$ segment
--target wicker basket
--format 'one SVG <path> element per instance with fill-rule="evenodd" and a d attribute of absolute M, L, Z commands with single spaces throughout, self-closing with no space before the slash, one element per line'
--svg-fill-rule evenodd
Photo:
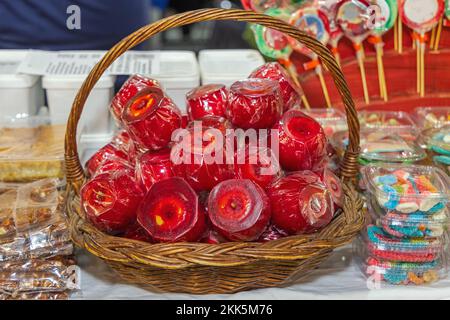
<path fill-rule="evenodd" d="M 314 269 L 336 248 L 352 241 L 364 224 L 364 218 L 361 212 L 362 201 L 352 185 L 357 172 L 357 158 L 359 151 L 359 124 L 354 104 L 342 72 L 328 49 L 308 35 L 279 20 L 265 15 L 241 10 L 205 9 L 175 15 L 141 28 L 115 45 L 91 71 L 75 98 L 68 122 L 65 155 L 68 185 L 67 206 L 73 242 L 102 259 L 114 269 L 127 281 L 157 291 L 201 294 L 212 293 L 230 293 L 257 288 L 280 286 L 286 286 L 305 276 Z M 95 228 L 86 218 L 80 207 L 79 192 L 85 178 L 77 153 L 76 136 L 77 125 L 86 100 L 91 90 L 102 74 L 121 54 L 158 33 L 171 28 L 209 20 L 233 20 L 257 23 L 277 30 L 295 38 L 319 55 L 321 59 L 331 73 L 342 98 L 346 109 L 350 142 L 341 166 L 341 175 L 344 185 L 345 196 L 343 209 L 327 227 L 315 234 L 288 237 L 265 243 L 244 243 L 234 242 L 215 245 L 199 243 L 169 243 L 153 244 L 111 236 L 103 233 Z"/>

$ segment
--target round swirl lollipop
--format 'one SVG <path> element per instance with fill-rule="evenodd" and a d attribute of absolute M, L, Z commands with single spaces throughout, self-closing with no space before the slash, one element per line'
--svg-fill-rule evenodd
<path fill-rule="evenodd" d="M 384 70 L 383 55 L 383 48 L 384 44 L 381 37 L 395 25 L 395 24 L 398 13 L 398 7 L 397 0 L 370 0 L 370 3 L 378 10 L 375 10 L 375 20 L 373 24 L 372 36 L 369 40 L 374 46 L 376 51 L 378 72 L 380 95 L 385 101 L 388 101 L 388 96 Z"/>
<path fill-rule="evenodd" d="M 339 24 L 337 23 L 336 18 L 337 10 L 340 0 L 324 0 L 319 2 L 320 8 L 326 13 L 329 23 L 329 30 L 330 36 L 329 43 L 331 47 L 331 50 L 337 61 L 340 65 L 340 57 L 338 49 L 338 45 L 344 34 Z"/>
<path fill-rule="evenodd" d="M 279 31 L 259 25 L 252 25 L 252 29 L 254 34 L 257 47 L 262 54 L 266 56 L 279 61 L 287 70 L 293 79 L 296 85 L 301 88 L 298 78 L 297 72 L 295 67 L 290 60 L 290 56 L 292 52 L 292 48 L 289 42 L 289 38 Z M 284 21 L 288 21 L 290 17 L 290 13 L 286 9 L 272 8 L 263 12 L 266 14 Z M 309 103 L 304 93 L 301 98 L 303 103 L 308 110 L 309 108 Z"/>
<path fill-rule="evenodd" d="M 367 25 L 368 15 L 370 4 L 365 0 L 344 0 L 339 3 L 336 18 L 337 21 L 341 27 L 346 37 L 352 41 L 356 52 L 357 60 L 359 65 L 363 87 L 364 97 L 366 104 L 370 103 L 364 64 L 364 50 L 362 47 L 362 42 L 367 38 L 370 33 L 370 30 Z"/>
<path fill-rule="evenodd" d="M 423 98 L 425 94 L 425 64 L 424 66 L 425 58 L 425 40 L 426 42 L 425 34 L 438 24 L 439 20 L 444 15 L 444 0 L 400 0 L 399 12 L 403 22 L 414 31 L 414 37 L 416 42 L 417 58 L 417 91 Z"/>
<path fill-rule="evenodd" d="M 247 0 L 248 6 L 249 4 L 250 9 L 256 12 L 264 12 L 269 9 L 280 8 L 287 6 L 287 0 Z"/>
<path fill-rule="evenodd" d="M 302 8 L 294 12 L 291 16 L 289 23 L 294 26 L 307 33 L 318 40 L 325 45 L 326 45 L 329 39 L 329 25 L 327 16 L 323 11 L 317 8 L 309 7 Z M 305 65 L 306 70 L 314 68 L 319 78 L 324 95 L 327 107 L 331 107 L 331 103 L 325 81 L 324 80 L 321 66 L 317 55 L 301 43 L 291 37 L 289 40 L 293 49 L 311 58 L 311 62 Z"/>

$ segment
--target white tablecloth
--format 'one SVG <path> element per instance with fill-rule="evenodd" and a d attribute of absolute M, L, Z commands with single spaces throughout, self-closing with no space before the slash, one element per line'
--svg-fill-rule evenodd
<path fill-rule="evenodd" d="M 79 265 L 81 269 L 81 290 L 72 295 L 72 299 L 198 299 L 266 299 L 270 300 L 283 299 L 450 299 L 450 282 L 448 278 L 431 285 L 418 287 L 412 286 L 387 286 L 383 285 L 381 289 L 368 289 L 367 283 L 352 259 L 351 247 L 345 247 L 335 252 L 319 269 L 315 271 L 306 279 L 299 283 L 286 288 L 277 288 L 261 289 L 226 295 L 205 295 L 169 294 L 154 293 L 122 282 L 116 274 L 105 264 L 97 258 L 84 251 L 77 252 Z"/>

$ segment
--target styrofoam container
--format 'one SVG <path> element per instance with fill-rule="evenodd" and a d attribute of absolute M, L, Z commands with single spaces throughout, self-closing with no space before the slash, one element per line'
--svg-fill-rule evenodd
<path fill-rule="evenodd" d="M 115 77 L 106 75 L 101 77 L 91 92 L 84 107 L 79 126 L 84 128 L 86 134 L 108 134 L 111 130 L 111 118 L 109 110 L 109 105 L 112 99 L 114 92 L 114 87 Z M 74 99 L 86 76 L 43 76 L 43 86 L 46 91 L 50 117 L 53 124 L 65 124 L 69 116 Z"/>
<path fill-rule="evenodd" d="M 17 70 L 21 61 L 25 59 L 28 53 L 28 50 L 0 50 L 0 114 L 4 116 L 14 116 L 22 114 L 31 115 L 35 115 L 37 111 L 44 103 L 44 93 L 42 87 L 41 80 L 39 76 L 23 74 L 17 74 Z"/>
<path fill-rule="evenodd" d="M 175 103 L 183 113 L 186 113 L 186 100 L 185 96 L 188 91 L 200 85 L 200 74 L 197 60 L 194 52 L 190 51 L 160 51 L 160 65 L 158 74 L 143 74 L 146 76 L 158 80 L 161 84 L 166 93 Z"/>
<path fill-rule="evenodd" d="M 249 50 L 245 49 L 239 50 L 223 50 L 202 50 L 199 54 L 199 61 L 202 83 L 203 84 L 219 83 L 228 86 L 235 82 L 246 78 L 258 67 L 265 63 L 265 61 L 261 54 L 256 50 Z"/>

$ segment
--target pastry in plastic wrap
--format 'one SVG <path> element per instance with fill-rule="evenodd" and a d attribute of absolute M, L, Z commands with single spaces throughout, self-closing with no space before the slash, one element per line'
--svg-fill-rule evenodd
<path fill-rule="evenodd" d="M 201 118 L 207 115 L 213 115 L 217 116 L 224 117 L 227 106 L 228 100 L 228 92 L 227 88 L 223 85 L 219 84 L 209 84 L 202 86 L 198 87 L 190 91 L 186 94 L 187 108 L 188 115 L 190 120 L 196 120 Z"/>
<path fill-rule="evenodd" d="M 327 152 L 327 139 L 323 130 L 319 123 L 299 110 L 289 110 L 283 116 L 279 122 L 274 127 L 279 133 L 279 153 L 280 163 L 283 169 L 291 171 L 304 170 L 310 170 L 314 171 L 324 166 Z"/>
<path fill-rule="evenodd" d="M 275 62 L 270 62 L 272 63 L 267 63 L 261 66 L 250 74 L 249 78 L 253 78 L 270 79 L 278 82 L 280 86 L 283 103 L 283 111 L 286 111 L 290 109 L 295 107 L 299 107 L 301 103 L 301 97 L 303 94 L 302 89 L 296 85 L 286 70 L 279 63 Z"/>
<path fill-rule="evenodd" d="M 226 129 L 231 128 L 230 123 L 223 118 L 212 116 L 208 116 L 201 119 L 199 130 L 195 129 L 196 122 L 193 122 L 188 126 L 187 131 L 182 134 L 173 146 L 171 150 L 172 170 L 175 175 L 183 178 L 197 191 L 209 191 L 216 185 L 222 181 L 229 179 L 234 178 L 234 166 L 226 161 L 228 150 L 231 150 L 231 156 L 234 156 L 234 151 L 227 141 L 226 134 Z"/>
<path fill-rule="evenodd" d="M 266 228 L 270 220 L 271 215 L 271 211 L 269 199 L 262 188 L 248 179 L 232 179 L 220 183 L 211 191 L 208 201 L 208 214 L 211 222 L 215 229 L 223 236 L 229 240 L 234 241 L 254 241 L 258 239 Z"/>
<path fill-rule="evenodd" d="M 52 177 L 64 178 L 64 148 L 65 126 L 59 125 L 40 125 L 32 127 L 26 126 L 11 126 L 0 124 L 0 181 L 9 182 L 23 182 Z"/>
<path fill-rule="evenodd" d="M 145 77 L 141 75 L 136 74 L 129 77 L 115 96 L 112 101 L 110 106 L 112 114 L 120 124 L 122 113 L 127 103 L 135 96 L 144 90 L 151 88 L 161 88 L 161 86 L 157 80 Z"/>
<path fill-rule="evenodd" d="M 136 220 L 136 211 L 143 197 L 144 193 L 134 179 L 134 172 L 129 170 L 98 174 L 84 185 L 81 190 L 81 205 L 90 221 L 99 229 L 110 234 L 116 234 L 124 232 L 128 226 Z"/>
<path fill-rule="evenodd" d="M 160 88 L 154 87 L 145 89 L 128 101 L 122 113 L 122 120 L 127 130 L 134 142 L 144 149 L 157 150 L 167 147 L 171 140 L 172 134 L 176 129 L 180 128 L 182 119 L 181 112 L 171 99 L 165 96 L 163 92 Z"/>
<path fill-rule="evenodd" d="M 253 128 L 255 129 L 270 128 L 278 121 L 281 116 L 283 109 L 283 102 L 281 94 L 280 86 L 277 81 L 266 79 L 258 79 L 253 78 L 235 82 L 230 88 L 229 103 L 227 110 L 227 118 L 231 121 L 234 126 L 245 129 Z"/>
<path fill-rule="evenodd" d="M 271 202 L 272 210 L 272 221 L 274 225 L 290 234 L 301 234 L 314 232 L 325 226 L 330 222 L 334 215 L 335 210 L 331 194 L 325 185 L 320 181 L 320 177 L 310 171 L 301 171 L 292 173 L 275 181 L 267 190 Z"/>
<path fill-rule="evenodd" d="M 186 181 L 178 177 L 173 177 L 155 183 L 146 194 L 139 208 L 137 220 L 140 225 L 147 231 L 151 238 L 159 242 L 178 242 L 185 241 L 190 242 L 197 241 L 201 239 L 206 230 L 206 216 L 204 208 L 199 202 L 199 197 Z"/>
<path fill-rule="evenodd" d="M 35 259 L 24 261 L 4 262 L 0 264 L 1 269 L 0 274 L 0 293 L 1 291 L 0 300 L 17 299 L 34 299 L 38 300 L 61 299 L 67 299 L 69 292 L 75 289 L 79 286 L 76 282 L 76 271 L 71 267 L 75 266 L 75 261 L 70 257 L 57 257 L 49 259 Z"/>
<path fill-rule="evenodd" d="M 64 206 L 63 201 L 63 186 L 58 179 L 46 179 L 24 184 L 10 185 L 8 190 L 0 195 L 0 243 L 8 241 L 16 236 L 29 231 L 48 226 L 57 221 L 63 213 Z M 8 184 L 3 184 L 3 187 L 7 188 Z"/>
<path fill-rule="evenodd" d="M 154 152 L 149 151 L 141 155 L 138 160 L 136 166 L 136 181 L 141 184 L 144 190 L 148 191 L 151 186 L 158 181 L 168 178 L 173 177 L 172 164 L 170 157 L 170 149 L 167 148 Z"/>

